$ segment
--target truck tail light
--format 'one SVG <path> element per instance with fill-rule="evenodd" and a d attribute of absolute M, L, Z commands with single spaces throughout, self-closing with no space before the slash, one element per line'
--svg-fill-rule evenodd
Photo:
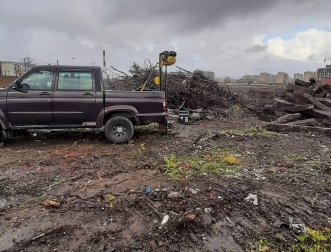
<path fill-rule="evenodd" d="M 166 111 L 166 99 L 163 99 L 163 110 Z"/>

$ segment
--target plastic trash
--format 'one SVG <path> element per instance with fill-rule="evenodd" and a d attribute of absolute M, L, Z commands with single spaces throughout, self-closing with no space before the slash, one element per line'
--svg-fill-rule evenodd
<path fill-rule="evenodd" d="M 257 195 L 251 194 L 250 194 L 245 198 L 244 198 L 246 201 L 251 202 L 255 205 L 258 205 L 257 199 Z"/>
<path fill-rule="evenodd" d="M 167 223 L 169 219 L 169 215 L 165 215 L 163 218 L 162 222 L 161 220 L 161 224 L 160 228 Z"/>

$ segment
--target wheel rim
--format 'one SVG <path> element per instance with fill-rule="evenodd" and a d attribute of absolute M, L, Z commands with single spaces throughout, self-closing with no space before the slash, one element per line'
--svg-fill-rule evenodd
<path fill-rule="evenodd" d="M 117 123 L 113 125 L 112 130 L 113 135 L 118 138 L 122 138 L 127 136 L 127 129 L 125 125 L 126 124 L 121 123 Z"/>

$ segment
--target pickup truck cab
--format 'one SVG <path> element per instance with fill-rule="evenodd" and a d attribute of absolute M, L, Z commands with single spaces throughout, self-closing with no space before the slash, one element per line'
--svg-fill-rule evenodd
<path fill-rule="evenodd" d="M 104 127 L 105 135 L 111 142 L 118 143 L 128 142 L 134 134 L 134 126 L 144 125 L 154 122 L 164 125 L 166 118 L 165 92 L 155 91 L 126 91 L 106 90 L 103 81 L 101 68 L 94 66 L 73 66 L 47 65 L 45 66 L 38 66 L 30 70 L 4 89 L 0 89 L 0 119 L 1 129 L 5 137 L 10 137 L 13 130 L 34 129 L 92 128 L 99 128 Z"/>

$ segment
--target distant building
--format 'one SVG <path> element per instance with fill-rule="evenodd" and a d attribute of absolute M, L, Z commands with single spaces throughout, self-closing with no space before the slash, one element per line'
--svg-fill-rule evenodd
<path fill-rule="evenodd" d="M 309 82 L 309 79 L 312 78 L 316 78 L 317 76 L 316 72 L 306 71 L 305 73 L 304 71 L 304 76 L 303 80 L 306 82 Z"/>
<path fill-rule="evenodd" d="M 294 79 L 304 80 L 304 75 L 300 73 L 295 73 L 294 75 Z"/>
<path fill-rule="evenodd" d="M 213 80 L 215 79 L 215 72 L 209 71 L 205 71 L 205 76 L 210 79 Z"/>
<path fill-rule="evenodd" d="M 267 77 L 267 83 L 270 84 L 275 84 L 277 81 L 277 75 L 275 75 L 269 74 Z"/>
<path fill-rule="evenodd" d="M 278 72 L 276 79 L 276 82 L 274 83 L 279 84 L 288 84 L 289 79 L 289 75 L 287 73 L 283 72 Z"/>
<path fill-rule="evenodd" d="M 208 78 L 212 80 L 215 80 L 215 72 L 210 71 L 206 71 L 197 69 L 197 71 L 196 69 L 193 73 L 197 74 L 201 74 Z"/>
<path fill-rule="evenodd" d="M 326 84 L 331 85 L 331 77 L 324 77 L 323 82 L 323 84 Z"/>
<path fill-rule="evenodd" d="M 247 83 L 258 83 L 259 79 L 259 75 L 245 75 L 241 78 L 244 82 L 246 80 Z"/>
<path fill-rule="evenodd" d="M 9 61 L 0 61 L 0 75 L 3 76 L 18 76 L 22 74 L 21 65 L 20 63 Z"/>
<path fill-rule="evenodd" d="M 268 79 L 270 74 L 265 72 L 261 73 L 260 73 L 258 80 L 258 83 L 263 84 L 268 83 L 269 80 Z"/>
<path fill-rule="evenodd" d="M 317 70 L 317 74 L 316 78 L 319 80 L 325 81 L 323 80 L 326 78 L 331 77 L 331 65 L 326 65 L 326 67 L 324 68 L 320 68 Z"/>

